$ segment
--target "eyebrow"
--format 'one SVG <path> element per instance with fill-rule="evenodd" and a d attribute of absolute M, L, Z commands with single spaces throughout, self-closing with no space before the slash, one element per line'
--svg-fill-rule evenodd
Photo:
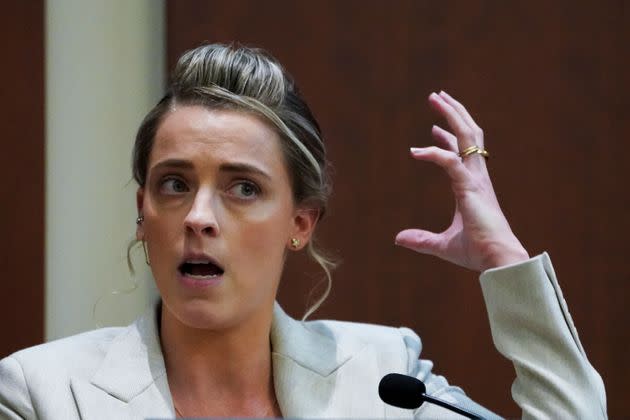
<path fill-rule="evenodd" d="M 267 180 L 271 180 L 271 176 L 261 169 L 255 166 L 245 163 L 238 163 L 225 163 L 220 165 L 219 169 L 224 172 L 243 173 L 247 173 L 259 175 L 267 179 Z"/>
<path fill-rule="evenodd" d="M 233 162 L 231 163 L 224 163 L 219 166 L 219 170 L 222 172 L 237 173 L 247 173 L 259 175 L 271 181 L 271 176 L 263 170 L 253 165 L 239 162 Z M 165 167 L 168 168 L 193 169 L 194 165 L 189 160 L 175 159 L 168 159 L 159 162 L 150 169 L 154 170 Z"/>
<path fill-rule="evenodd" d="M 151 170 L 153 170 L 164 167 L 172 168 L 189 169 L 193 169 L 194 167 L 190 161 L 178 159 L 168 159 L 159 162 L 152 167 L 151 166 Z"/>

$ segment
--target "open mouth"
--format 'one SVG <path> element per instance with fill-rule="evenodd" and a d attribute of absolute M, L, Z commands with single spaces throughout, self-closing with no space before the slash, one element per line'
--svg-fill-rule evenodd
<path fill-rule="evenodd" d="M 179 272 L 183 275 L 188 277 L 200 279 L 208 279 L 220 276 L 225 272 L 221 267 L 210 261 L 186 261 L 178 267 Z"/>

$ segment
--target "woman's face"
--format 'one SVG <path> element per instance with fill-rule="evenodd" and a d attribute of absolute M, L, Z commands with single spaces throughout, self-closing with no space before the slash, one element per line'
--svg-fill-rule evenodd
<path fill-rule="evenodd" d="M 217 329 L 229 328 L 254 317 L 270 317 L 287 250 L 293 238 L 299 239 L 302 247 L 308 240 L 316 222 L 317 211 L 295 208 L 290 182 L 278 135 L 256 116 L 232 110 L 212 110 L 199 106 L 177 106 L 165 116 L 158 128 L 149 160 L 145 186 L 138 190 L 138 209 L 145 221 L 138 227 L 137 238 L 145 241 L 153 274 L 166 310 L 184 324 L 194 328 Z"/>

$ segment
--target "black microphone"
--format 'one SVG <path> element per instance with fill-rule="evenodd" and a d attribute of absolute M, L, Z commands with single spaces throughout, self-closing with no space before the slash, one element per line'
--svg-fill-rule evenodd
<path fill-rule="evenodd" d="M 395 373 L 384 375 L 379 384 L 379 397 L 386 403 L 400 408 L 409 409 L 415 409 L 421 406 L 425 401 L 442 407 L 471 419 L 484 420 L 480 416 L 457 406 L 426 394 L 426 386 L 422 381 L 414 377 Z"/>

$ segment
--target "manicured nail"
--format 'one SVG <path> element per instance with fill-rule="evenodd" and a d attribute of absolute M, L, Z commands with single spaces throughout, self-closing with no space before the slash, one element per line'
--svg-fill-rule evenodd
<path fill-rule="evenodd" d="M 420 148 L 411 147 L 410 150 L 412 154 L 422 153 L 422 149 Z"/>
<path fill-rule="evenodd" d="M 428 96 L 431 98 L 436 98 L 439 96 L 434 92 L 433 92 Z"/>

